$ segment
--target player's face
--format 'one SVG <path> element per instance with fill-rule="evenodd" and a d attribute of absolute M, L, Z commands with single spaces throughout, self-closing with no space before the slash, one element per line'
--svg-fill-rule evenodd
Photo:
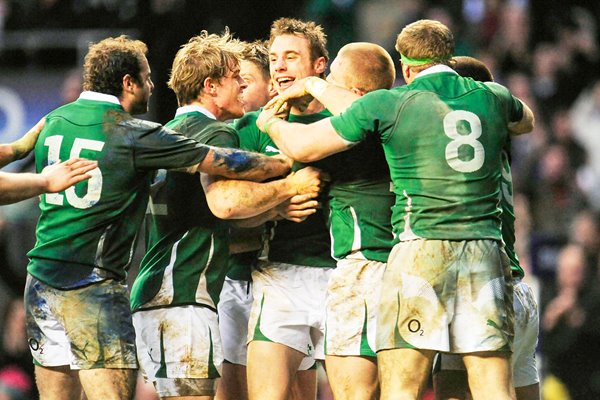
<path fill-rule="evenodd" d="M 240 67 L 240 75 L 246 84 L 248 86 L 243 90 L 244 111 L 247 112 L 258 110 L 262 106 L 266 104 L 271 98 L 269 91 L 269 79 L 266 79 L 260 69 L 255 63 L 248 61 L 242 61 Z"/>
<path fill-rule="evenodd" d="M 154 88 L 154 85 L 151 79 L 151 71 L 147 60 L 144 56 L 140 64 L 141 67 L 138 79 L 139 82 L 134 82 L 133 85 L 134 100 L 132 101 L 130 114 L 134 115 L 141 114 L 148 112 L 149 99 Z"/>
<path fill-rule="evenodd" d="M 239 65 L 235 65 L 232 69 L 227 72 L 225 76 L 221 78 L 219 82 L 216 86 L 216 95 L 214 100 L 219 112 L 216 119 L 223 121 L 234 118 L 240 118 L 244 113 L 244 104 L 242 94 L 243 90 L 246 88 L 246 84 L 240 75 L 240 69 Z"/>
<path fill-rule="evenodd" d="M 277 92 L 281 93 L 294 83 L 295 80 L 310 76 L 318 76 L 324 72 L 326 65 L 325 57 L 321 57 L 316 60 L 311 60 L 310 47 L 309 41 L 306 37 L 288 34 L 275 37 L 270 48 L 270 70 L 272 81 Z"/>

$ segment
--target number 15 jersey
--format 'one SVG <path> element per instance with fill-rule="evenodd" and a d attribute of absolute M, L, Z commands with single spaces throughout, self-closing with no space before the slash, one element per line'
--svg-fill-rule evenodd
<path fill-rule="evenodd" d="M 27 271 L 42 282 L 57 288 L 74 288 L 99 280 L 104 276 L 123 279 L 131 261 L 136 234 L 146 210 L 150 186 L 155 170 L 189 166 L 202 162 L 209 148 L 157 124 L 133 118 L 123 110 L 116 97 L 93 92 L 83 92 L 79 99 L 53 111 L 48 115 L 35 147 L 36 168 L 39 173 L 48 164 L 74 157 L 81 157 L 98 161 L 98 168 L 90 172 L 91 178 L 60 193 L 42 195 L 40 204 L 41 214 L 36 231 L 36 246 L 27 254 L 31 259 Z M 99 271 L 100 277 L 89 277 Z"/>

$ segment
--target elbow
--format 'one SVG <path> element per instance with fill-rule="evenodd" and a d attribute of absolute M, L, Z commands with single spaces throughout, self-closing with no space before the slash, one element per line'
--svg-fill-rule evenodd
<path fill-rule="evenodd" d="M 234 218 L 238 217 L 235 208 L 228 203 L 224 198 L 217 199 L 212 196 L 207 196 L 206 198 L 208 206 L 212 214 L 217 218 L 225 220 Z"/>

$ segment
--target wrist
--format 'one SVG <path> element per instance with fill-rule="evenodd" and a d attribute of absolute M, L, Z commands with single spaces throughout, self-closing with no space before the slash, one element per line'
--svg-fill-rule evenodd
<path fill-rule="evenodd" d="M 280 118 L 275 116 L 272 116 L 272 117 L 268 119 L 264 126 L 262 130 L 266 133 L 269 134 L 269 128 L 273 127 L 271 126 L 273 125 L 280 121 L 284 121 Z"/>
<path fill-rule="evenodd" d="M 313 97 L 318 98 L 323 95 L 329 85 L 329 83 L 322 79 L 317 77 L 310 77 L 306 79 L 305 85 L 306 89 Z"/>

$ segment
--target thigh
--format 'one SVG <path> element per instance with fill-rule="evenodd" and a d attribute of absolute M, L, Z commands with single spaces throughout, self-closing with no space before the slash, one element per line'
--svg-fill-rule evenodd
<path fill-rule="evenodd" d="M 428 350 L 423 350 L 403 348 L 379 351 L 377 355 L 378 361 L 378 365 L 379 379 L 381 387 L 381 400 L 404 399 L 415 399 L 420 398 L 426 386 L 431 369 L 432 362 L 435 352 Z"/>
<path fill-rule="evenodd" d="M 208 308 L 195 306 L 182 306 L 149 310 L 135 311 L 133 318 L 136 331 L 136 341 L 140 365 L 147 380 L 153 382 L 160 396 L 205 395 L 215 396 L 216 380 L 219 376 L 223 359 L 216 313 Z"/>
<path fill-rule="evenodd" d="M 538 341 L 539 321 L 538 307 L 530 287 L 523 282 L 517 281 L 514 285 L 515 336 L 514 340 L 512 360 L 514 386 L 518 388 L 533 385 L 539 383 L 539 378 L 535 353 Z"/>
<path fill-rule="evenodd" d="M 218 304 L 219 326 L 223 347 L 224 358 L 227 362 L 244 366 L 246 365 L 247 349 L 248 324 L 252 302 L 252 287 L 250 281 L 233 280 L 226 278 L 220 295 L 220 299 Z"/>
<path fill-rule="evenodd" d="M 327 290 L 326 315 L 326 331 L 327 355 L 346 356 L 360 356 L 375 357 L 375 344 L 377 313 L 385 264 L 380 262 L 354 259 L 345 259 L 338 261 L 336 269 L 332 271 Z"/>
<path fill-rule="evenodd" d="M 126 400 L 134 398 L 135 390 L 137 379 L 137 369 L 102 369 L 91 369 L 79 371 L 79 377 L 84 392 L 88 400 Z"/>
<path fill-rule="evenodd" d="M 82 390 L 77 371 L 71 370 L 69 366 L 55 367 L 46 367 L 35 365 L 35 371 L 36 383 L 39 393 L 41 399 L 52 400 L 78 400 L 81 398 Z"/>

